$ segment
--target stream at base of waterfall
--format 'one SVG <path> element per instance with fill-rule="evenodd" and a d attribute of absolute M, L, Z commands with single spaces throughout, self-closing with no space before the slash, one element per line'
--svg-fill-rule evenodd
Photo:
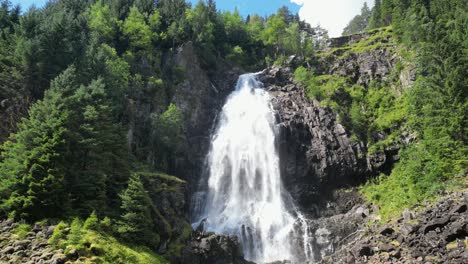
<path fill-rule="evenodd" d="M 263 84 L 257 80 L 256 74 L 246 74 L 240 76 L 235 90 L 228 98 L 219 116 L 217 125 L 211 140 L 211 149 L 207 158 L 207 178 L 202 200 L 199 196 L 193 198 L 200 200 L 195 211 L 194 226 L 204 221 L 204 230 L 221 234 L 237 235 L 241 243 L 246 259 L 258 263 L 266 263 L 276 261 L 288 260 L 293 262 L 301 262 L 313 259 L 307 223 L 305 219 L 295 207 L 288 193 L 282 186 L 280 172 L 280 164 L 277 146 L 277 124 L 271 104 L 271 97 L 263 88 Z"/>

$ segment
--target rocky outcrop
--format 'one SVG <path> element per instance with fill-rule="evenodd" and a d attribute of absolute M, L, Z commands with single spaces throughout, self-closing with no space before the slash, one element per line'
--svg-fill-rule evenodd
<path fill-rule="evenodd" d="M 78 257 L 72 254 L 64 254 L 63 249 L 57 249 L 51 246 L 48 241 L 54 230 L 54 226 L 46 225 L 35 225 L 28 233 L 23 236 L 18 236 L 14 230 L 20 225 L 10 220 L 0 220 L 0 263 L 25 264 L 62 264 L 69 260 L 72 261 L 76 260 Z"/>
<path fill-rule="evenodd" d="M 193 232 L 192 239 L 183 251 L 182 264 L 203 264 L 207 263 L 214 264 L 255 264 L 247 261 L 243 258 L 242 248 L 236 236 L 227 236 L 217 235 L 213 233 Z"/>
<path fill-rule="evenodd" d="M 358 233 L 340 250 L 331 256 L 324 259 L 321 263 L 468 263 L 468 192 L 456 193 L 442 199 L 434 205 L 420 212 L 415 213 L 408 210 L 404 211 L 400 219 L 382 226 L 374 225 Z"/>
<path fill-rule="evenodd" d="M 155 222 L 161 238 L 160 247 L 159 251 L 164 253 L 168 247 L 174 246 L 173 243 L 180 244 L 185 243 L 188 238 L 186 233 L 190 234 L 191 230 L 188 214 L 189 210 L 187 202 L 188 200 L 187 186 L 186 182 L 176 177 L 164 174 L 165 173 L 153 173 L 139 172 L 143 183 L 155 207 Z"/>
<path fill-rule="evenodd" d="M 279 149 L 283 183 L 296 202 L 316 217 L 325 215 L 318 209 L 326 207 L 333 189 L 354 185 L 365 180 L 365 176 L 369 173 L 369 166 L 364 148 L 361 143 L 352 141 L 343 126 L 337 122 L 335 115 L 330 109 L 321 107 L 306 97 L 304 88 L 294 82 L 289 69 L 285 68 L 273 68 L 262 73 L 260 79 L 273 97 L 272 104 L 277 113 L 279 121 Z"/>
<path fill-rule="evenodd" d="M 241 69 L 233 68 L 222 60 L 218 60 L 216 66 L 209 70 L 204 69 L 192 43 L 189 42 L 178 49 L 176 54 L 172 58 L 168 59 L 167 63 L 175 65 L 184 73 L 184 80 L 179 84 L 175 88 L 174 96 L 172 100 L 179 108 L 183 114 L 186 140 L 185 144 L 186 148 L 185 155 L 178 161 L 176 175 L 183 175 L 183 179 L 187 181 L 190 187 L 194 187 L 198 182 L 204 164 L 204 160 L 209 150 L 210 144 L 210 138 L 216 117 L 224 103 L 226 98 L 234 89 L 238 78 L 242 71 Z"/>
<path fill-rule="evenodd" d="M 184 138 L 181 143 L 183 149 L 169 169 L 169 173 L 180 177 L 187 181 L 189 192 L 196 187 L 200 177 L 205 157 L 208 151 L 211 132 L 217 115 L 229 93 L 234 89 L 237 79 L 242 70 L 229 65 L 221 59 L 217 60 L 216 64 L 208 69 L 203 64 L 199 57 L 193 44 L 189 42 L 174 50 L 163 55 L 161 70 L 173 79 L 169 92 L 161 88 L 148 87 L 142 92 L 128 99 L 125 118 L 128 125 L 127 138 L 129 147 L 138 160 L 142 161 L 151 166 L 155 164 L 159 154 L 151 143 L 151 135 L 157 135 L 157 130 L 152 124 L 152 116 L 157 116 L 164 112 L 170 103 L 174 103 L 180 110 L 183 116 Z"/>
<path fill-rule="evenodd" d="M 344 213 L 338 213 L 334 215 L 307 220 L 308 231 L 308 235 L 310 238 L 311 260 L 318 261 L 332 254 L 336 251 L 344 247 L 357 233 L 362 232 L 365 228 L 366 223 L 376 218 L 376 210 L 365 205 L 354 205 L 351 209 Z"/>
<path fill-rule="evenodd" d="M 330 39 L 328 44 L 328 48 L 322 52 L 327 56 L 317 56 L 313 64 L 318 74 L 331 74 L 350 78 L 352 82 L 366 87 L 373 81 L 391 81 L 390 78 L 394 78 L 393 74 L 397 71 L 400 83 L 400 87 L 395 86 L 391 88 L 404 89 L 410 87 L 416 78 L 415 67 L 411 62 L 404 61 L 397 51 L 397 45 L 392 35 L 391 29 L 387 28 L 383 28 L 372 32 L 368 32 Z M 400 68 L 403 62 L 405 65 L 404 69 L 396 69 L 398 64 Z"/>

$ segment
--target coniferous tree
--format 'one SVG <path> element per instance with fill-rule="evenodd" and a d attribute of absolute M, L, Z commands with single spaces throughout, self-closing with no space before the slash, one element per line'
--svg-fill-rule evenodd
<path fill-rule="evenodd" d="M 136 7 L 132 7 L 127 18 L 123 24 L 122 29 L 123 33 L 129 40 L 130 46 L 135 50 L 141 49 L 146 50 L 150 49 L 151 43 L 151 31 L 150 27 L 146 23 L 144 17 L 139 11 Z"/>
<path fill-rule="evenodd" d="M 375 0 L 374 5 L 374 6 L 372 9 L 372 14 L 369 22 L 368 29 L 372 29 L 377 28 L 382 26 L 382 1 L 380 0 Z"/>
<path fill-rule="evenodd" d="M 353 18 L 344 29 L 342 35 L 349 35 L 361 32 L 365 30 L 368 26 L 371 15 L 371 12 L 367 5 L 366 1 L 361 9 L 361 13 Z"/>
<path fill-rule="evenodd" d="M 100 79 L 87 86 L 80 86 L 69 100 L 69 107 L 79 110 L 71 112 L 70 132 L 68 141 L 70 150 L 66 156 L 69 163 L 68 167 L 69 187 L 74 207 L 84 216 L 95 210 L 104 211 L 109 203 L 115 202 L 116 196 L 127 177 L 125 146 L 125 139 L 118 125 L 113 123 L 111 115 L 112 111 L 109 105 L 103 81 Z"/>
<path fill-rule="evenodd" d="M 2 207 L 4 212 L 16 218 L 21 218 L 30 220 L 53 216 L 58 212 L 65 211 L 68 207 L 68 197 L 66 193 L 66 180 L 64 174 L 66 164 L 61 154 L 65 149 L 65 143 L 68 123 L 70 114 L 65 104 L 64 95 L 70 93 L 74 85 L 74 70 L 70 69 L 62 74 L 53 82 L 52 87 L 46 94 L 44 100 L 38 102 L 30 109 L 30 116 L 21 123 L 17 134 L 13 136 L 3 145 L 0 166 L 1 184 L 0 191 L 3 202 Z"/>
<path fill-rule="evenodd" d="M 394 10 L 393 11 L 394 7 L 393 0 L 382 0 L 381 9 L 381 26 L 387 26 L 391 25 L 392 21 L 392 18 Z"/>
<path fill-rule="evenodd" d="M 130 241 L 137 243 L 155 246 L 159 237 L 154 231 L 154 224 L 151 216 L 153 205 L 150 198 L 146 192 L 139 176 L 135 174 L 131 176 L 126 190 L 121 194 L 122 206 L 121 204 L 122 214 L 118 229 L 118 233 L 124 238 Z"/>

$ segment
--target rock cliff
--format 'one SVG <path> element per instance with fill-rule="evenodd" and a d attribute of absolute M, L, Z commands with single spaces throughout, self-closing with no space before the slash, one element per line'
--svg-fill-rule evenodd
<path fill-rule="evenodd" d="M 305 95 L 304 88 L 295 83 L 289 68 L 274 68 L 263 72 L 260 78 L 273 97 L 272 104 L 278 115 L 280 131 L 279 140 L 279 149 L 283 183 L 296 202 L 304 208 L 312 208 L 317 206 L 331 190 L 352 185 L 364 180 L 368 168 L 363 145 L 351 141 L 344 127 L 336 121 L 335 115 L 330 109 L 317 106 Z M 316 211 L 316 217 L 322 214 Z"/>
<path fill-rule="evenodd" d="M 324 259 L 321 263 L 448 263 L 468 263 L 467 249 L 468 245 L 468 216 L 467 212 L 468 200 L 468 192 L 464 192 L 452 194 L 442 199 L 435 204 L 417 213 L 407 210 L 403 212 L 402 217 L 395 221 L 382 226 L 371 226 L 364 231 L 356 234 L 351 239 L 348 245 L 331 256 Z"/>

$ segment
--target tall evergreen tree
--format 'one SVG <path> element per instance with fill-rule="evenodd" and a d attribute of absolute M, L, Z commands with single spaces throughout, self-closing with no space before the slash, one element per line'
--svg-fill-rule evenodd
<path fill-rule="evenodd" d="M 392 21 L 392 18 L 394 10 L 394 5 L 393 0 L 382 0 L 381 11 L 381 20 L 382 18 L 381 25 L 383 26 L 387 26 L 391 25 Z"/>
<path fill-rule="evenodd" d="M 79 214 L 86 215 L 95 210 L 104 211 L 109 204 L 115 205 L 118 193 L 127 179 L 127 175 L 125 139 L 119 126 L 112 121 L 112 110 L 109 105 L 103 80 L 99 79 L 86 86 L 79 87 L 69 101 L 69 107 L 79 111 L 72 111 L 70 115 L 68 142 L 70 151 L 66 153 L 68 167 L 67 170 L 68 184 L 74 208 L 78 208 Z"/>
<path fill-rule="evenodd" d="M 374 6 L 372 10 L 372 14 L 369 22 L 368 29 L 372 29 L 377 28 L 382 26 L 382 0 L 375 0 Z"/>
<path fill-rule="evenodd" d="M 66 142 L 67 125 L 70 115 L 63 97 L 73 91 L 75 70 L 71 69 L 62 74 L 53 82 L 52 87 L 46 94 L 44 100 L 37 102 L 30 110 L 29 117 L 20 124 L 18 133 L 3 145 L 0 163 L 0 172 L 1 180 L 0 194 L 3 202 L 1 206 L 5 213 L 16 218 L 30 219 L 40 219 L 44 217 L 51 217 L 60 212 L 66 211 L 68 204 L 68 197 L 65 191 L 66 180 L 64 174 L 66 164 L 61 154 L 66 150 Z"/>
<path fill-rule="evenodd" d="M 349 35 L 361 32 L 363 31 L 368 27 L 370 18 L 372 13 L 371 12 L 365 1 L 364 4 L 362 8 L 361 9 L 361 13 L 353 18 L 344 29 L 342 35 Z"/>
<path fill-rule="evenodd" d="M 146 192 L 139 176 L 135 174 L 131 176 L 127 189 L 121 194 L 122 205 L 121 206 L 122 212 L 121 219 L 119 223 L 118 232 L 121 236 L 130 241 L 141 244 L 152 245 L 154 246 L 158 239 L 158 235 L 154 231 L 154 223 L 152 219 L 152 211 L 153 205 L 150 198 Z"/>

